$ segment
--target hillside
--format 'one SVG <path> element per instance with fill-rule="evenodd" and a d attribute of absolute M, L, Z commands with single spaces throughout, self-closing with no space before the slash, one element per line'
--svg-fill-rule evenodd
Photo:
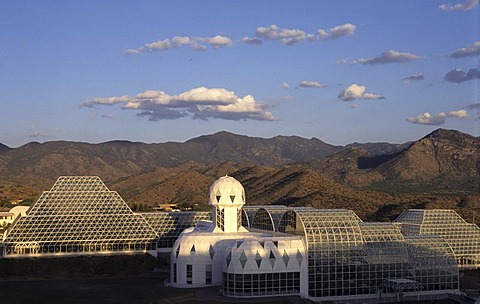
<path fill-rule="evenodd" d="M 122 197 L 133 206 L 151 206 L 163 203 L 176 203 L 183 207 L 190 207 L 194 209 L 210 210 L 208 203 L 208 194 L 209 186 L 220 176 L 227 174 L 239 180 L 245 186 L 247 205 L 266 205 L 311 206 L 317 208 L 345 208 L 353 210 L 363 219 L 390 220 L 396 217 L 404 210 L 410 208 L 441 208 L 456 209 L 463 217 L 471 219 L 474 212 L 480 213 L 480 196 L 470 195 L 454 195 L 404 194 L 389 194 L 366 190 L 356 190 L 334 181 L 319 172 L 304 166 L 290 165 L 279 168 L 241 163 L 228 162 L 208 165 L 196 163 L 189 163 L 179 167 L 166 169 L 163 168 L 142 174 L 136 175 L 108 186 L 118 190 Z"/>
<path fill-rule="evenodd" d="M 472 191 L 479 192 L 480 178 L 480 139 L 458 131 L 439 129 L 415 142 L 407 149 L 397 156 L 379 165 L 375 170 L 386 179 L 382 186 L 392 187 L 392 184 L 399 183 L 403 184 L 407 187 L 420 191 L 426 188 L 438 190 L 460 192 L 458 191 L 470 192 Z"/>
<path fill-rule="evenodd" d="M 294 136 L 279 136 L 269 139 L 250 137 L 223 132 L 196 138 L 183 143 L 168 143 L 154 144 L 136 143 L 125 141 L 115 141 L 98 144 L 94 144 L 60 141 L 55 141 L 43 143 L 30 143 L 15 149 L 10 150 L 0 154 L 0 172 L 4 177 L 19 178 L 35 177 L 45 179 L 50 183 L 61 175 L 97 175 L 107 181 L 111 181 L 145 171 L 152 170 L 158 167 L 173 167 L 188 161 L 193 161 L 201 163 L 223 162 L 227 161 L 250 162 L 259 165 L 281 165 L 301 162 L 325 156 L 342 148 L 327 144 L 317 139 L 305 139 Z"/>
<path fill-rule="evenodd" d="M 5 152 L 11 150 L 9 149 L 12 149 L 7 146 L 1 143 L 0 144 L 0 154 L 4 153 Z"/>
<path fill-rule="evenodd" d="M 320 159 L 310 162 L 309 166 L 335 180 L 351 187 L 385 191 L 392 193 L 441 193 L 446 194 L 450 193 L 457 194 L 480 193 L 480 139 L 454 130 L 439 129 L 416 141 L 411 143 L 405 150 L 401 150 L 391 154 L 374 155 L 368 151 L 354 146 Z"/>
<path fill-rule="evenodd" d="M 333 146 L 316 139 L 306 139 L 294 136 L 279 136 L 268 139 L 257 138 L 221 132 L 192 139 L 183 143 L 150 144 L 116 141 L 94 144 L 59 141 L 43 143 L 32 143 L 0 153 L 0 202 L 6 208 L 5 202 L 17 199 L 33 200 L 43 191 L 49 189 L 59 175 L 99 175 L 112 190 L 117 190 L 131 206 L 144 209 L 162 203 L 177 203 L 185 207 L 206 208 L 209 185 L 218 177 L 227 174 L 235 177 L 245 185 L 249 204 L 282 204 L 300 206 L 310 205 L 321 208 L 351 208 L 366 218 L 370 217 L 388 219 L 407 207 L 430 208 L 449 207 L 471 216 L 472 211 L 480 211 L 480 139 L 457 131 L 439 129 L 418 140 L 401 145 L 390 145 L 386 143 L 351 144 L 345 147 Z"/>

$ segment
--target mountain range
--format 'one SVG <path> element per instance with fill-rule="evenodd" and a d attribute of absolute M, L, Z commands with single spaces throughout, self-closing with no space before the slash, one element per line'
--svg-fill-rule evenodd
<path fill-rule="evenodd" d="M 480 139 L 455 130 L 439 129 L 418 140 L 402 144 L 376 143 L 355 143 L 345 146 L 334 146 L 315 138 L 307 139 L 295 136 L 279 136 L 268 139 L 251 137 L 224 132 L 202 136 L 180 143 L 173 142 L 154 144 L 123 141 L 113 141 L 99 144 L 59 141 L 40 143 L 32 142 L 15 149 L 0 144 L 0 197 L 3 201 L 26 198 L 32 200 L 44 190 L 48 190 L 59 175 L 99 175 L 112 190 L 117 190 L 129 204 L 145 208 L 165 202 L 172 202 L 191 207 L 205 208 L 208 187 L 219 176 L 227 174 L 235 177 L 245 185 L 249 204 L 266 204 L 309 205 L 320 208 L 351 208 L 365 218 L 391 217 L 405 207 L 431 208 L 446 207 L 459 209 L 461 213 L 480 211 L 479 195 L 480 189 Z"/>

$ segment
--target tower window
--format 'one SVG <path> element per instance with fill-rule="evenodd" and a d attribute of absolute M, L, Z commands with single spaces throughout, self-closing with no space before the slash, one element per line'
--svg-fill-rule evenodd
<path fill-rule="evenodd" d="M 192 284 L 192 280 L 193 268 L 191 264 L 187 264 L 186 267 L 186 283 L 191 285 Z"/>

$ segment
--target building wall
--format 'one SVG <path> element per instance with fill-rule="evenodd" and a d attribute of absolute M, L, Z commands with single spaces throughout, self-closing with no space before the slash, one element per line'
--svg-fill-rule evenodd
<path fill-rule="evenodd" d="M 225 251 L 237 241 L 241 239 L 258 237 L 258 234 L 240 233 L 222 233 L 202 232 L 194 231 L 194 228 L 189 228 L 183 232 L 173 246 L 171 254 L 171 261 L 170 284 L 174 287 L 185 288 L 215 286 L 221 286 L 222 282 L 222 275 L 223 263 L 225 263 Z M 212 280 L 211 284 L 206 284 L 206 265 L 211 265 L 212 269 Z M 187 264 L 192 266 L 191 280 L 187 280 Z"/>
<path fill-rule="evenodd" d="M 283 235 L 283 236 L 270 235 L 254 239 L 248 239 L 239 241 L 226 251 L 225 261 L 223 265 L 223 278 L 222 293 L 227 296 L 242 297 L 257 297 L 277 295 L 285 295 L 300 294 L 302 278 L 302 273 L 306 278 L 307 268 L 307 261 L 305 247 L 304 243 L 300 237 Z"/>

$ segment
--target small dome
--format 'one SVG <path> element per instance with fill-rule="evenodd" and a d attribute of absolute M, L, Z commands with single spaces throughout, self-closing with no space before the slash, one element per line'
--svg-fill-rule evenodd
<path fill-rule="evenodd" d="M 210 205 L 234 206 L 245 205 L 245 198 L 244 189 L 241 183 L 234 178 L 229 176 L 225 176 L 220 178 L 211 185 L 210 190 Z"/>

